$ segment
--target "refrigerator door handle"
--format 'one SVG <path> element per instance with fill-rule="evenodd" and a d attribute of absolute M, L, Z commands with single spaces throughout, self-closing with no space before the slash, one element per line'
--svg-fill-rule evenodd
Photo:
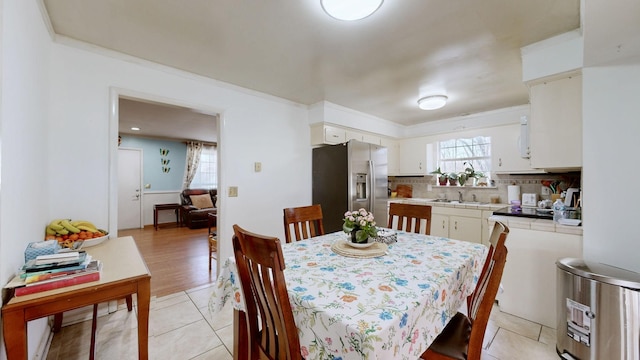
<path fill-rule="evenodd" d="M 376 187 L 375 180 L 376 179 L 374 171 L 375 167 L 374 168 L 374 163 L 371 159 L 369 162 L 369 167 L 370 187 L 368 196 L 369 206 L 370 211 L 373 215 L 375 213 L 374 209 L 375 205 L 375 203 L 374 199 L 376 195 L 375 192 Z"/>

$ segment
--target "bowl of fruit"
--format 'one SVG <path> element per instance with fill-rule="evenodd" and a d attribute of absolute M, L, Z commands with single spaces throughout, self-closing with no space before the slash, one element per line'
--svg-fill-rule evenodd
<path fill-rule="evenodd" d="M 62 249 L 78 250 L 82 247 L 90 247 L 101 243 L 108 238 L 108 232 L 97 228 L 92 222 L 85 220 L 55 219 L 48 224 L 45 230 L 45 240 L 57 240 Z"/>

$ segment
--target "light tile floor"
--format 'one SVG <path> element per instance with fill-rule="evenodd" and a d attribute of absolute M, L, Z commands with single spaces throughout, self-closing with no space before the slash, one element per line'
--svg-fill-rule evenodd
<path fill-rule="evenodd" d="M 214 287 L 210 285 L 159 298 L 152 298 L 151 303 L 149 333 L 149 358 L 153 360 L 209 360 L 230 360 L 233 341 L 232 310 L 229 305 L 225 310 L 212 316 L 208 307 L 208 302 Z M 497 305 L 492 312 L 485 337 L 483 360 L 502 360 L 513 359 L 530 360 L 559 359 L 555 352 L 556 334 L 555 330 L 499 311 Z M 129 313 L 123 303 L 116 312 L 98 318 L 97 330 L 96 359 L 137 359 L 137 325 L 135 309 Z M 89 359 L 91 320 L 80 323 L 63 327 L 61 331 L 53 337 L 46 359 L 51 360 Z"/>

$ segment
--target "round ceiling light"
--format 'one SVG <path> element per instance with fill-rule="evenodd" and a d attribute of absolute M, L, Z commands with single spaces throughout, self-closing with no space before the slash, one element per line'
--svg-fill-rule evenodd
<path fill-rule="evenodd" d="M 324 11 L 330 16 L 339 20 L 344 20 L 348 21 L 359 20 L 368 17 L 380 8 L 384 0 L 321 0 L 321 5 Z"/>
<path fill-rule="evenodd" d="M 431 96 L 427 96 L 419 99 L 418 102 L 419 107 L 424 110 L 433 110 L 441 108 L 445 106 L 447 102 L 448 97 L 444 95 L 433 95 Z"/>

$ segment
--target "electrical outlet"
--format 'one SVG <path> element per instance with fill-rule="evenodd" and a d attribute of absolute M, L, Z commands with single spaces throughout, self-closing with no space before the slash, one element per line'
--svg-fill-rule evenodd
<path fill-rule="evenodd" d="M 541 189 L 541 195 L 545 196 L 549 196 L 550 194 L 550 188 L 546 186 L 543 186 Z"/>
<path fill-rule="evenodd" d="M 262 167 L 261 162 L 255 162 L 254 165 L 254 171 L 257 172 L 261 172 Z"/>
<path fill-rule="evenodd" d="M 238 195 L 238 187 L 236 186 L 230 186 L 228 189 L 228 196 L 231 197 L 237 197 Z"/>

